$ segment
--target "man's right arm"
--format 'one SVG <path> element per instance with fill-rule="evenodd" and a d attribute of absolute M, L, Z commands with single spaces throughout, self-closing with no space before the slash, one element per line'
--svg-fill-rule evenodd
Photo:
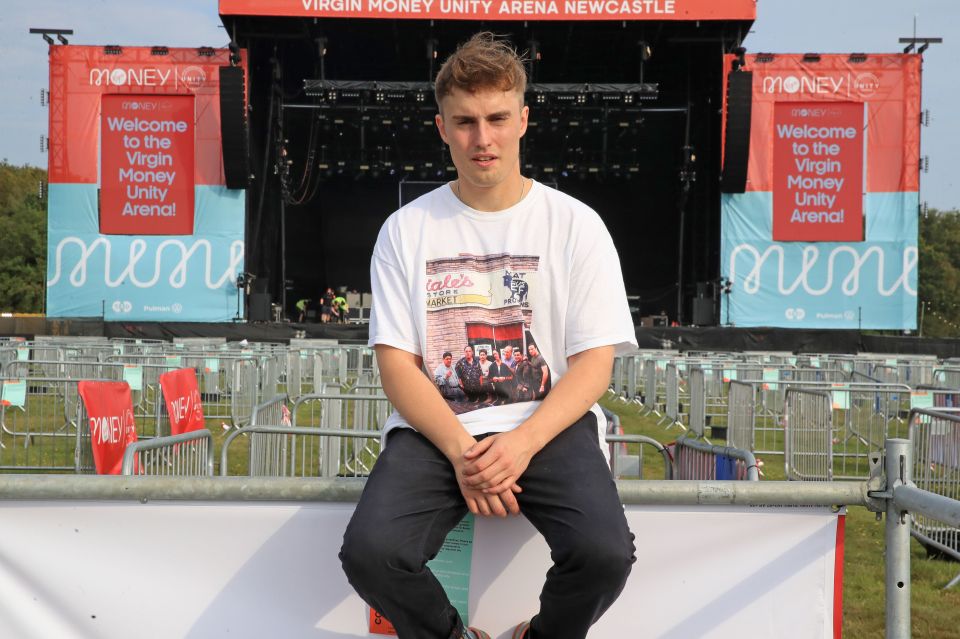
<path fill-rule="evenodd" d="M 464 453 L 477 443 L 475 438 L 467 432 L 437 390 L 423 372 L 421 358 L 409 352 L 377 343 L 375 350 L 383 388 L 388 398 L 408 423 L 440 450 L 453 466 L 464 498 L 470 511 L 475 514 L 504 516 L 509 512 L 517 515 L 519 509 L 515 497 L 510 491 L 497 494 L 489 494 L 467 487 L 463 480 L 463 468 L 466 463 Z"/>

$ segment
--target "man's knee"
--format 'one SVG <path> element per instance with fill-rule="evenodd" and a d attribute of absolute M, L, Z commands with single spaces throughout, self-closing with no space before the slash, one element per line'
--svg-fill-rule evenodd
<path fill-rule="evenodd" d="M 392 549 L 382 533 L 367 527 L 349 526 L 345 534 L 343 544 L 339 554 L 343 570 L 351 584 L 374 584 L 383 578 L 384 573 L 393 562 L 392 555 Z"/>
<path fill-rule="evenodd" d="M 625 538 L 612 539 L 608 537 L 601 539 L 587 540 L 576 549 L 574 562 L 585 572 L 586 583 L 592 583 L 602 589 L 617 589 L 621 588 L 629 576 L 632 566 L 635 561 L 635 548 L 633 542 L 633 534 Z"/>

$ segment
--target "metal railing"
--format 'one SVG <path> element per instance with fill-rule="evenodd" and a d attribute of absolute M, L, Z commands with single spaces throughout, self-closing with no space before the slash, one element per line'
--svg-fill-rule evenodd
<path fill-rule="evenodd" d="M 825 391 L 791 388 L 786 389 L 785 412 L 783 420 L 786 477 L 791 480 L 814 481 L 829 481 L 833 479 L 833 461 L 832 448 L 833 424 L 832 401 L 830 394 Z"/>
<path fill-rule="evenodd" d="M 330 460 L 335 458 L 323 454 L 324 447 L 320 445 L 308 446 L 301 444 L 305 440 L 320 441 L 338 439 L 351 439 L 380 440 L 380 431 L 346 430 L 331 428 L 314 428 L 298 426 L 267 426 L 259 425 L 246 427 L 231 432 L 223 444 L 221 452 L 220 476 L 229 476 L 229 456 L 230 445 L 241 436 L 260 437 L 264 441 L 255 452 L 252 442 L 248 454 L 248 476 L 254 477 L 336 477 L 345 474 L 354 475 L 337 463 L 332 467 Z"/>
<path fill-rule="evenodd" d="M 689 402 L 690 406 L 688 423 L 690 431 L 699 437 L 703 437 L 706 425 L 706 394 L 703 370 L 698 367 L 694 367 L 689 370 L 688 376 L 689 396 Z"/>
<path fill-rule="evenodd" d="M 627 476 L 642 478 L 643 468 L 643 454 L 642 449 L 644 445 L 652 446 L 664 459 L 664 479 L 669 480 L 673 478 L 671 457 L 668 449 L 663 444 L 652 438 L 640 435 L 630 435 L 619 433 L 608 433 L 605 437 L 605 441 L 611 448 L 611 472 L 617 480 Z M 639 444 L 639 449 L 635 460 L 627 453 L 626 444 Z"/>
<path fill-rule="evenodd" d="M 759 481 L 759 476 L 756 460 L 751 452 L 727 446 L 717 446 L 692 437 L 681 437 L 676 440 L 674 450 L 674 478 L 680 480 L 734 479 L 738 480 Z"/>
<path fill-rule="evenodd" d="M 701 505 L 862 506 L 874 511 L 886 513 L 884 559 L 885 565 L 885 611 L 887 639 L 908 639 L 911 635 L 910 589 L 911 582 L 910 530 L 913 516 L 918 515 L 955 527 L 960 527 L 960 501 L 926 491 L 913 484 L 913 452 L 910 440 L 891 439 L 886 442 L 885 455 L 872 457 L 872 475 L 869 480 L 856 482 L 646 481 L 620 481 L 616 483 L 623 504 L 689 506 Z M 0 475 L 0 500 L 147 500 L 240 501 L 356 502 L 363 488 L 364 481 L 352 479 L 316 479 L 309 481 L 287 477 L 242 478 L 238 477 L 201 478 L 187 477 L 112 477 L 53 475 Z"/>
<path fill-rule="evenodd" d="M 756 399 L 756 389 L 754 384 L 734 380 L 730 382 L 728 394 L 727 427 L 727 441 L 730 446 L 745 450 L 754 451 L 754 434 Z"/>
<path fill-rule="evenodd" d="M 212 437 L 210 431 L 204 429 L 174 435 L 138 441 L 128 445 L 124 452 L 121 474 L 143 476 L 210 477 L 214 476 L 214 461 Z"/>
<path fill-rule="evenodd" d="M 910 412 L 910 438 L 914 453 L 914 481 L 919 488 L 955 500 L 960 500 L 960 415 L 932 410 L 915 409 Z M 915 515 L 910 533 L 929 549 L 942 553 L 960 561 L 960 528 L 947 526 L 921 515 Z M 960 583 L 960 573 L 947 584 L 946 589 Z"/>

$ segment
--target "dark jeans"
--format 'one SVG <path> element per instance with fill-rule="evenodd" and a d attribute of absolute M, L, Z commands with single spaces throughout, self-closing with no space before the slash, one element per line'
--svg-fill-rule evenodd
<path fill-rule="evenodd" d="M 438 553 L 447 534 L 467 512 L 451 463 L 424 437 L 410 428 L 393 431 L 371 474 L 345 534 L 340 556 L 347 578 L 359 595 L 394 624 L 401 639 L 445 639 L 461 636 L 462 622 L 435 577 L 424 565 Z M 531 639 L 584 639 L 590 627 L 620 595 L 635 559 L 633 540 L 610 472 L 599 449 L 595 417 L 589 412 L 535 455 L 519 482 L 524 491 L 517 496 L 523 514 L 545 538 L 554 561 L 541 594 L 539 613 L 532 620 Z"/>

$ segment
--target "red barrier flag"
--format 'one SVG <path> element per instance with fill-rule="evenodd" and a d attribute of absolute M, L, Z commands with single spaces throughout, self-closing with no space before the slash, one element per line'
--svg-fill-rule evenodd
<path fill-rule="evenodd" d="M 87 413 L 92 449 L 97 474 L 121 474 L 123 456 L 127 445 L 137 441 L 130 387 L 126 382 L 112 382 L 82 381 L 77 385 Z"/>
<path fill-rule="evenodd" d="M 196 374 L 194 368 L 184 368 L 162 374 L 159 379 L 171 425 L 171 435 L 175 435 L 205 428 L 204 418 Z"/>

